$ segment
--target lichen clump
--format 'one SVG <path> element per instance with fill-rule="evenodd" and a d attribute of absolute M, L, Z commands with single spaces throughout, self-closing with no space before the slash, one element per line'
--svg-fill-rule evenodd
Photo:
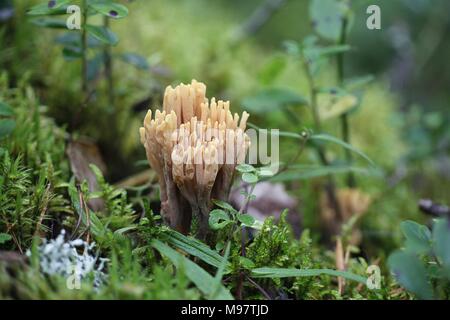
<path fill-rule="evenodd" d="M 211 208 L 211 199 L 226 200 L 233 178 L 234 169 L 237 164 L 244 162 L 250 142 L 249 136 L 245 133 L 246 124 L 249 114 L 244 111 L 241 117 L 236 113 L 232 115 L 229 101 L 216 101 L 215 97 L 208 100 L 205 95 L 206 87 L 203 83 L 192 80 L 191 84 L 182 84 L 175 87 L 168 86 L 165 91 L 163 106 L 163 111 L 156 110 L 154 118 L 150 109 L 144 120 L 144 127 L 140 128 L 141 143 L 145 146 L 147 157 L 151 167 L 155 170 L 158 176 L 161 192 L 162 215 L 168 224 L 180 232 L 185 233 L 189 232 L 192 218 L 198 218 L 198 233 L 204 236 L 208 229 L 208 215 Z"/>

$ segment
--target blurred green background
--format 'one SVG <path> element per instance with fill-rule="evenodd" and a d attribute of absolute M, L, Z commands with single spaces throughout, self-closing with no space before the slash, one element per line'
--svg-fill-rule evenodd
<path fill-rule="evenodd" d="M 267 87 L 284 87 L 307 96 L 308 90 L 305 75 L 298 61 L 286 52 L 283 44 L 288 40 L 300 41 L 314 32 L 308 12 L 309 1 L 296 0 L 276 1 L 250 0 L 146 0 L 124 1 L 130 12 L 128 17 L 111 23 L 112 30 L 118 34 L 120 41 L 112 50 L 114 56 L 137 52 L 149 66 L 140 70 L 118 59 L 114 60 L 115 103 L 111 106 L 107 100 L 107 86 L 101 81 L 94 81 L 96 88 L 87 108 L 80 112 L 80 62 L 66 60 L 61 53 L 62 47 L 54 41 L 64 31 L 40 28 L 31 22 L 25 11 L 41 1 L 0 0 L 0 70 L 8 73 L 11 88 L 26 79 L 36 91 L 40 100 L 48 108 L 48 115 L 69 132 L 93 139 L 99 147 L 107 168 L 107 178 L 114 183 L 143 169 L 138 163 L 146 156 L 138 138 L 138 130 L 147 108 L 161 106 L 163 90 L 167 85 L 188 82 L 193 78 L 206 83 L 208 87 L 207 96 L 230 99 L 233 108 L 245 110 L 244 99 Z M 353 16 L 348 42 L 353 49 L 345 55 L 345 77 L 349 79 L 370 74 L 375 78 L 360 95 L 360 106 L 351 116 L 352 144 L 367 154 L 385 172 L 382 177 L 357 177 L 359 187 L 372 196 L 373 202 L 362 223 L 364 242 L 369 250 L 376 250 L 381 243 L 390 248 L 399 240 L 398 222 L 406 218 L 425 220 L 417 208 L 418 201 L 424 197 L 448 205 L 450 198 L 450 87 L 450 69 L 446 66 L 450 52 L 450 2 L 443 0 L 380 0 L 375 2 L 381 9 L 382 30 L 368 30 L 366 26 L 366 9 L 373 1 L 351 1 Z M 305 227 L 318 228 L 317 199 L 313 180 L 286 183 L 290 194 L 298 199 Z M 261 127 L 274 128 L 297 132 L 303 128 L 313 127 L 311 117 L 303 110 L 297 110 L 297 117 L 294 122 L 281 111 L 275 110 L 269 113 L 252 113 L 250 121 Z M 241 33 L 254 13 L 268 3 L 279 5 L 260 26 L 249 34 Z M 325 86 L 334 84 L 336 77 L 334 61 L 330 61 L 318 76 L 318 81 Z M 281 140 L 281 159 L 287 161 L 295 152 L 295 141 Z M 326 121 L 324 125 L 327 132 L 339 134 L 338 122 Z M 299 162 L 307 162 L 315 157 L 307 152 Z M 92 64 L 93 72 L 103 72 Z M 332 149 L 335 155 L 341 151 Z"/>

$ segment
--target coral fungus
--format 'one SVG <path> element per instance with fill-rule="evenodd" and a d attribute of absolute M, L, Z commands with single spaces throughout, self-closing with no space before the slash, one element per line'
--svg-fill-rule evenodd
<path fill-rule="evenodd" d="M 189 232 L 192 218 L 198 219 L 198 232 L 200 236 L 205 236 L 208 229 L 208 216 L 212 205 L 211 199 L 226 200 L 232 180 L 235 166 L 244 161 L 251 141 L 245 132 L 248 113 L 244 112 L 241 117 L 236 113 L 232 115 L 229 101 L 216 101 L 215 97 L 209 100 L 205 97 L 206 87 L 203 83 L 192 80 L 191 84 L 182 84 L 175 87 L 168 86 L 165 91 L 163 106 L 163 111 L 157 110 L 152 120 L 152 110 L 149 110 L 144 120 L 144 126 L 140 128 L 141 143 L 145 146 L 147 157 L 151 167 L 155 170 L 158 176 L 161 192 L 162 214 L 165 220 L 170 226 L 183 233 Z"/>

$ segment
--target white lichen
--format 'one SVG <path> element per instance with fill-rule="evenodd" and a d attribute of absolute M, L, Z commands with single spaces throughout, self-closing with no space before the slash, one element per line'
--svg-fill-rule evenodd
<path fill-rule="evenodd" d="M 101 258 L 93 254 L 95 246 L 94 242 L 90 244 L 81 239 L 65 241 L 65 229 L 54 239 L 48 240 L 44 239 L 42 244 L 38 248 L 39 262 L 41 272 L 46 275 L 58 275 L 67 278 L 72 277 L 75 281 L 79 282 L 91 275 L 93 276 L 93 284 L 95 288 L 100 287 L 107 277 L 103 270 L 108 259 Z M 26 255 L 31 256 L 30 249 Z"/>

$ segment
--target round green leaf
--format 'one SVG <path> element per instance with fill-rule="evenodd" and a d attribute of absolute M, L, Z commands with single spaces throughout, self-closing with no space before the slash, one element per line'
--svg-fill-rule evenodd
<path fill-rule="evenodd" d="M 252 216 L 248 214 L 239 214 L 237 218 L 242 224 L 248 227 L 252 227 L 255 223 L 255 218 Z"/>
<path fill-rule="evenodd" d="M 30 20 L 31 23 L 37 26 L 41 27 L 59 29 L 65 29 L 67 28 L 66 21 L 61 19 L 53 18 L 49 18 L 43 17 L 45 18 L 38 18 Z"/>
<path fill-rule="evenodd" d="M 218 230 L 223 228 L 231 222 L 229 215 L 224 210 L 220 209 L 215 209 L 210 212 L 209 219 L 209 226 L 214 230 Z"/>
<path fill-rule="evenodd" d="M 242 173 L 249 172 L 255 172 L 256 169 L 252 166 L 248 164 L 240 164 L 236 167 L 236 171 L 237 170 Z"/>
<path fill-rule="evenodd" d="M 445 266 L 450 267 L 450 224 L 448 219 L 439 219 L 434 222 L 433 228 L 433 248 L 435 253 L 442 261 Z"/>
<path fill-rule="evenodd" d="M 44 3 L 39 4 L 32 7 L 27 11 L 27 15 L 31 15 L 35 16 L 42 15 L 54 15 L 59 14 L 61 15 L 66 13 L 67 6 L 64 6 L 69 3 L 70 0 L 50 0 L 52 1 L 47 1 Z"/>
<path fill-rule="evenodd" d="M 249 172 L 246 172 L 242 174 L 242 180 L 247 183 L 252 184 L 259 182 L 258 181 L 258 176 L 254 174 Z"/>
<path fill-rule="evenodd" d="M 413 221 L 407 220 L 408 221 L 403 221 L 400 225 L 401 230 L 406 238 L 406 250 L 416 253 L 427 253 L 430 249 L 430 244 L 431 234 L 428 228 Z"/>
<path fill-rule="evenodd" d="M 342 27 L 343 21 L 343 5 L 337 0 L 312 0 L 310 7 L 310 15 L 312 19 L 312 23 L 313 27 L 320 36 L 326 39 L 335 41 L 339 39 Z"/>
<path fill-rule="evenodd" d="M 422 261 L 414 254 L 401 251 L 396 251 L 388 258 L 388 265 L 391 271 L 395 276 L 397 280 L 403 287 L 412 292 L 422 299 L 433 299 L 433 291 L 427 277 L 427 271 Z"/>
<path fill-rule="evenodd" d="M 274 172 L 269 168 L 271 167 L 263 167 L 258 169 L 258 174 L 261 176 L 267 176 L 265 177 L 273 176 L 274 174 Z"/>
<path fill-rule="evenodd" d="M 116 45 L 119 41 L 117 35 L 108 28 L 99 26 L 90 25 L 86 25 L 86 29 L 88 32 L 90 34 L 95 38 L 106 44 L 112 45 Z"/>
<path fill-rule="evenodd" d="M 128 10 L 126 6 L 120 4 L 114 3 L 92 3 L 94 4 L 89 4 L 90 7 L 101 14 L 111 18 L 115 18 L 116 19 L 126 17 L 128 14 Z"/>
<path fill-rule="evenodd" d="M 221 200 L 213 199 L 212 202 L 217 206 L 225 210 L 233 212 L 237 212 L 230 204 L 226 202 Z"/>
<path fill-rule="evenodd" d="M 250 270 L 256 267 L 255 263 L 253 261 L 246 257 L 242 256 L 240 256 L 239 259 L 240 264 L 246 269 Z"/>
<path fill-rule="evenodd" d="M 82 56 L 81 48 L 80 47 L 72 46 L 65 46 L 64 48 L 63 46 L 62 52 L 64 59 L 70 61 L 72 60 L 81 58 Z"/>

